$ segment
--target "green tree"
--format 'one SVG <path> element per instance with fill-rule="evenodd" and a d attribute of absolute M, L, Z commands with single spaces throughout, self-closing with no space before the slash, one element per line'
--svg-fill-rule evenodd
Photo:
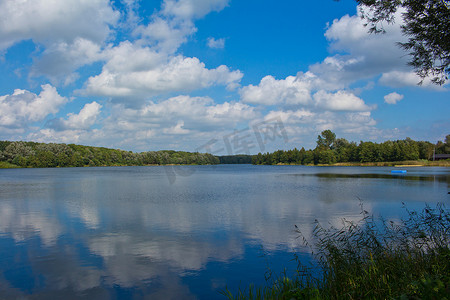
<path fill-rule="evenodd" d="M 304 165 L 308 165 L 314 163 L 314 152 L 311 150 L 309 150 L 305 152 L 305 156 L 303 162 Z"/>
<path fill-rule="evenodd" d="M 430 160 L 432 157 L 434 146 L 432 143 L 423 141 L 419 141 L 418 143 L 419 153 L 419 158 L 421 159 Z"/>
<path fill-rule="evenodd" d="M 332 164 L 336 162 L 336 157 L 334 152 L 335 151 L 327 149 L 329 150 L 323 150 L 318 152 L 318 163 L 321 164 Z"/>
<path fill-rule="evenodd" d="M 33 150 L 31 146 L 24 142 L 19 141 L 17 142 L 12 142 L 7 146 L 3 152 L 4 157 L 10 162 L 12 162 L 13 161 L 15 157 L 20 156 L 26 159 L 30 157 L 35 155 L 35 151 Z"/>
<path fill-rule="evenodd" d="M 306 155 L 306 150 L 302 147 L 299 152 L 299 154 L 298 159 L 296 163 L 301 164 L 305 164 L 304 162 Z"/>
<path fill-rule="evenodd" d="M 24 157 L 20 155 L 18 155 L 12 160 L 12 164 L 22 167 L 26 167 L 29 163 L 29 159 Z"/>
<path fill-rule="evenodd" d="M 450 154 L 450 135 L 447 135 L 445 141 L 445 147 L 444 151 L 446 154 Z"/>
<path fill-rule="evenodd" d="M 334 149 L 336 153 L 336 158 L 338 162 L 346 162 L 350 161 L 351 156 L 351 152 L 350 143 L 344 138 L 340 138 L 336 140 L 334 144 Z"/>
<path fill-rule="evenodd" d="M 330 130 L 325 130 L 320 133 L 322 134 L 318 136 L 317 143 L 317 147 L 320 148 L 327 149 L 331 149 L 336 139 L 336 134 L 334 133 Z"/>
<path fill-rule="evenodd" d="M 359 151 L 360 161 L 363 162 L 374 162 L 376 157 L 375 152 L 375 144 L 372 142 L 361 142 L 359 146 Z"/>
<path fill-rule="evenodd" d="M 436 154 L 449 154 L 450 152 L 450 135 L 447 135 L 445 139 L 445 142 L 441 141 L 438 141 L 435 147 Z"/>
<path fill-rule="evenodd" d="M 57 159 L 54 153 L 50 151 L 46 151 L 38 150 L 32 164 L 33 164 L 34 167 L 44 168 L 55 167 L 57 166 Z"/>
<path fill-rule="evenodd" d="M 273 163 L 273 155 L 269 153 L 265 153 L 263 157 L 264 157 L 263 162 L 264 165 L 272 165 Z"/>
<path fill-rule="evenodd" d="M 407 137 L 404 141 L 406 150 L 406 153 L 405 160 L 415 160 L 419 159 L 419 148 L 417 142 L 413 141 L 411 138 Z"/>
<path fill-rule="evenodd" d="M 275 151 L 272 155 L 272 162 L 273 164 L 277 164 L 281 162 L 282 158 L 283 154 L 282 156 L 283 151 L 282 150 L 279 150 Z"/>
<path fill-rule="evenodd" d="M 356 0 L 359 4 L 363 4 L 361 8 L 363 18 L 367 21 L 366 25 L 369 26 L 369 32 L 376 33 L 384 33 L 383 23 L 395 23 L 395 13 L 399 10 L 404 11 L 403 15 L 404 25 L 401 26 L 403 35 L 407 37 L 408 41 L 404 43 L 399 43 L 399 46 L 407 51 L 411 57 L 409 63 L 415 70 L 421 79 L 420 85 L 426 77 L 432 76 L 432 81 L 436 84 L 441 85 L 445 83 L 450 73 L 450 0 Z"/>
<path fill-rule="evenodd" d="M 385 141 L 387 142 L 383 142 L 380 146 L 380 148 L 382 159 L 382 161 L 394 161 L 394 153 L 393 155 L 394 147 L 394 142 L 390 141 Z"/>
<path fill-rule="evenodd" d="M 403 160 L 404 156 L 404 150 L 400 142 L 399 141 L 395 141 L 393 145 L 392 157 L 391 161 L 399 161 Z"/>
<path fill-rule="evenodd" d="M 0 141 L 0 151 L 4 151 L 9 144 L 11 144 L 11 142 L 7 141 Z"/>
<path fill-rule="evenodd" d="M 263 158 L 261 153 L 258 153 L 258 154 L 252 157 L 252 164 L 257 165 L 262 164 L 262 162 Z"/>

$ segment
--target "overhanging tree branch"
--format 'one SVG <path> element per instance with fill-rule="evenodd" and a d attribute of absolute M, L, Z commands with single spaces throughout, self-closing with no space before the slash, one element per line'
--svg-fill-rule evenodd
<path fill-rule="evenodd" d="M 422 80 L 418 84 L 422 84 L 425 78 L 431 77 L 431 81 L 435 84 L 442 85 L 448 80 L 450 73 L 450 0 L 355 0 L 360 6 L 362 18 L 368 22 L 364 25 L 369 27 L 369 33 L 384 33 L 383 24 L 391 24 L 395 22 L 395 14 L 401 7 L 404 12 L 403 15 L 404 23 L 401 27 L 403 33 L 409 40 L 404 43 L 398 43 L 400 47 L 409 52 L 411 59 L 408 64 L 412 66 L 417 74 Z"/>

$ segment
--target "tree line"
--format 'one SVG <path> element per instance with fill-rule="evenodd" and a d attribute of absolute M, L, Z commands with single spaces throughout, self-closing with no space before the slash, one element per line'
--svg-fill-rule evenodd
<path fill-rule="evenodd" d="M 305 148 L 288 150 L 279 150 L 272 153 L 259 153 L 255 155 L 239 155 L 217 156 L 207 153 L 196 153 L 168 150 L 143 152 L 137 153 L 116 149 L 68 144 L 43 143 L 16 141 L 0 141 L 0 168 L 3 162 L 13 166 L 46 168 L 47 167 L 74 167 L 97 166 L 141 166 L 145 165 L 192 164 L 200 165 L 217 164 L 236 164 L 251 163 L 259 165 L 288 164 L 296 164 L 309 165 L 341 163 L 390 162 L 414 160 L 431 160 L 434 154 L 450 154 L 450 135 L 446 136 L 445 141 L 439 141 L 435 144 L 425 141 L 415 141 L 409 138 L 403 140 L 387 141 L 382 143 L 366 142 L 362 141 L 358 144 L 336 136 L 331 130 L 324 130 L 318 137 L 315 149 L 305 150 Z"/>
<path fill-rule="evenodd" d="M 218 164 L 219 160 L 216 156 L 206 153 L 194 153 L 179 151 L 167 150 L 136 153 L 129 151 L 99 147 L 86 146 L 71 144 L 38 143 L 34 142 L 12 141 L 0 141 L 0 162 L 4 162 L 21 167 L 36 167 L 40 168 L 53 167 L 73 167 L 96 166 L 131 166 L 154 165 L 181 164 L 196 164 L 200 165 L 213 164 Z"/>
<path fill-rule="evenodd" d="M 350 142 L 343 138 L 336 138 L 336 134 L 329 130 L 325 130 L 317 137 L 317 144 L 315 149 L 305 150 L 303 147 L 299 150 L 296 148 L 292 150 L 279 150 L 272 153 L 260 153 L 254 156 L 251 163 L 265 165 L 280 164 L 295 164 L 310 165 L 355 162 L 361 163 L 370 162 L 390 162 L 414 160 L 432 160 L 434 150 L 436 154 L 450 154 L 450 135 L 447 135 L 445 141 L 439 141 L 436 145 L 426 141 L 415 141 L 409 138 L 402 140 L 390 141 L 386 141 L 382 143 L 366 142 L 362 141 L 358 144 L 354 142 Z"/>
<path fill-rule="evenodd" d="M 232 155 L 218 156 L 221 165 L 222 164 L 251 164 L 253 156 L 251 155 L 241 154 L 237 154 L 239 155 Z"/>

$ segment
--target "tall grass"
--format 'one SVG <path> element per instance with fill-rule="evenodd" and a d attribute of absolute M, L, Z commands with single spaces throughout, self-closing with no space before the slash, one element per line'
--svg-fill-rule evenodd
<path fill-rule="evenodd" d="M 434 208 L 427 205 L 421 212 L 407 210 L 407 217 L 398 222 L 376 219 L 363 210 L 361 220 L 356 222 L 343 219 L 341 228 L 325 228 L 316 221 L 312 240 L 307 240 L 298 228 L 296 230 L 310 248 L 320 268 L 319 276 L 299 261 L 296 275 L 290 279 L 283 273 L 265 287 L 251 286 L 234 294 L 227 290 L 221 292 L 230 299 L 450 299 L 450 237 L 450 212 L 441 203 Z"/>

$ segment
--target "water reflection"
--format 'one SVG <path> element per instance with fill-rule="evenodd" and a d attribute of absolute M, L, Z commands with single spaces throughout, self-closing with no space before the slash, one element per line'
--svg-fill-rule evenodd
<path fill-rule="evenodd" d="M 14 298 L 27 297 L 35 299 L 62 298 L 150 298 L 155 299 L 220 298 L 216 291 L 226 285 L 237 288 L 237 275 L 243 284 L 264 281 L 265 258 L 258 257 L 261 246 L 276 265 L 288 260 L 289 252 L 301 250 L 293 225 L 297 224 L 305 234 L 311 232 L 314 219 L 337 226 L 341 217 L 356 220 L 360 218 L 359 198 L 364 199 L 365 209 L 396 217 L 402 201 L 407 201 L 413 205 L 428 202 L 446 201 L 449 176 L 440 169 L 436 174 L 427 169 L 420 173 L 393 179 L 384 169 L 367 170 L 347 169 L 340 173 L 330 173 L 328 168 L 228 166 L 209 167 L 193 167 L 193 175 L 180 177 L 174 182 L 168 182 L 164 167 L 143 167 L 111 168 L 0 170 L 0 298 Z"/>
<path fill-rule="evenodd" d="M 38 235 L 40 238 L 43 245 L 47 247 L 54 245 L 61 234 L 63 230 L 61 224 L 54 218 L 29 209 L 28 207 L 24 207 L 21 205 L 14 205 L 11 203 L 1 203 L 0 204 L 0 234 L 11 236 L 17 244 L 25 241 L 31 237 Z"/>
<path fill-rule="evenodd" d="M 325 173 L 318 173 L 316 174 L 291 174 L 291 176 L 314 176 L 320 178 L 338 179 L 342 178 L 347 179 L 353 179 L 357 178 L 360 179 L 388 179 L 409 180 L 420 181 L 441 182 L 445 182 L 450 184 L 450 176 L 444 174 L 430 175 L 417 175 L 395 174 L 373 174 L 369 173 L 365 174 L 347 174 Z"/>

